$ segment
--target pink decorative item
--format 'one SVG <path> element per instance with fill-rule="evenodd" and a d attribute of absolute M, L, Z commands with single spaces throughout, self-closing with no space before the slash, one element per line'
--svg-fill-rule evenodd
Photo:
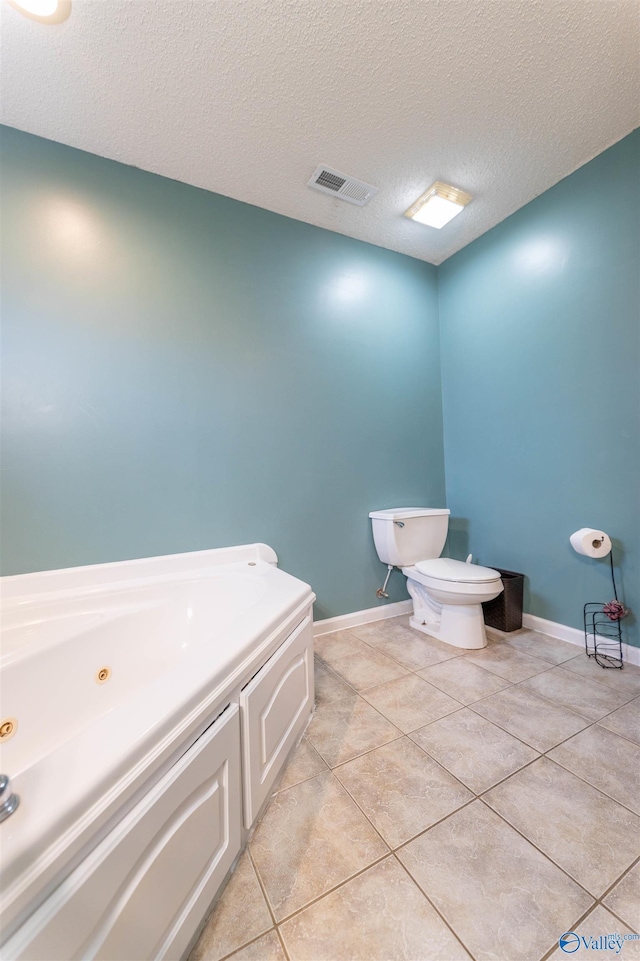
<path fill-rule="evenodd" d="M 627 613 L 627 611 L 621 603 L 617 600 L 613 600 L 604 605 L 603 611 L 611 621 L 618 621 L 624 617 Z"/>

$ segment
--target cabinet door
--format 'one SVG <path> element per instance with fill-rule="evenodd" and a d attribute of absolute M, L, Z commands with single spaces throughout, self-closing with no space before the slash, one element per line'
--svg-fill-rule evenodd
<path fill-rule="evenodd" d="M 5 946 L 4 957 L 37 961 L 68 961 L 72 959 L 103 959 L 125 961 L 133 959 L 180 958 L 240 848 L 241 808 L 238 707 L 232 704 L 140 802 L 60 886 Z"/>
<path fill-rule="evenodd" d="M 296 629 L 242 691 L 240 697 L 243 749 L 243 778 L 245 825 L 250 827 L 272 787 L 290 750 L 304 729 L 313 706 L 313 636 L 311 619 L 307 617 Z"/>

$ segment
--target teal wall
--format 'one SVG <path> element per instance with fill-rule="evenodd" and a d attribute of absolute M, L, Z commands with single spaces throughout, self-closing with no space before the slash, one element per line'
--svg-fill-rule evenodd
<path fill-rule="evenodd" d="M 370 509 L 410 503 L 445 503 L 436 269 L 424 263 L 200 190 L 9 129 L 2 128 L 4 429 L 2 509 L 4 575 L 264 540 L 276 550 L 283 568 L 310 582 L 318 594 L 317 616 L 323 617 L 374 606 L 384 570 L 375 554 L 367 515 Z M 402 576 L 394 574 L 390 599 L 406 597 Z"/>
<path fill-rule="evenodd" d="M 628 605 L 640 612 L 640 408 L 639 207 L 640 131 L 636 131 L 448 260 L 439 270 L 447 495 L 453 517 L 450 552 L 462 557 L 469 548 L 485 563 L 526 572 L 528 580 L 527 610 L 534 614 L 580 628 L 585 600 L 608 600 L 612 595 L 608 562 L 579 557 L 568 545 L 569 534 L 584 526 L 601 527 L 613 537 L 619 579 Z M 637 620 L 631 617 L 623 622 L 627 640 L 638 645 Z"/>
<path fill-rule="evenodd" d="M 435 269 L 423 263 L 197 189 L 5 128 L 1 138 L 3 182 L 3 573 L 15 573 L 262 540 L 275 547 L 283 567 L 310 582 L 318 594 L 317 617 L 372 607 L 384 570 L 375 555 L 367 515 L 371 507 L 445 503 L 444 462 L 452 517 L 448 551 L 459 558 L 472 550 L 481 562 L 523 571 L 528 575 L 527 611 L 579 628 L 584 600 L 610 598 L 608 564 L 579 557 L 569 548 L 568 535 L 583 525 L 601 526 L 613 536 L 626 603 L 640 611 L 638 556 L 640 453 L 637 131 Z M 391 601 L 406 597 L 402 576 L 392 575 Z M 635 619 L 625 620 L 626 639 L 639 644 Z M 442 397 L 446 444 L 443 452 Z"/>

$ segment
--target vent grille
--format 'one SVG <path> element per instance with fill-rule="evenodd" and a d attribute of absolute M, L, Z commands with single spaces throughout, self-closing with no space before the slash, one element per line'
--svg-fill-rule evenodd
<path fill-rule="evenodd" d="M 377 193 L 377 188 L 326 166 L 320 165 L 308 182 L 308 186 L 336 197 L 352 204 L 363 206 Z"/>
<path fill-rule="evenodd" d="M 323 169 L 319 176 L 315 182 L 315 184 L 329 189 L 334 191 L 338 191 L 346 184 L 346 178 L 337 176 Z"/>

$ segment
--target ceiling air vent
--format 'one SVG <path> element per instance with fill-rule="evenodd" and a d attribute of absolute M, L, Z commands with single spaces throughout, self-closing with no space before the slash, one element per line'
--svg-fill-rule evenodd
<path fill-rule="evenodd" d="M 352 204 L 363 206 L 377 193 L 377 188 L 321 164 L 316 170 L 308 182 L 308 186 L 328 194 L 335 196 Z"/>

